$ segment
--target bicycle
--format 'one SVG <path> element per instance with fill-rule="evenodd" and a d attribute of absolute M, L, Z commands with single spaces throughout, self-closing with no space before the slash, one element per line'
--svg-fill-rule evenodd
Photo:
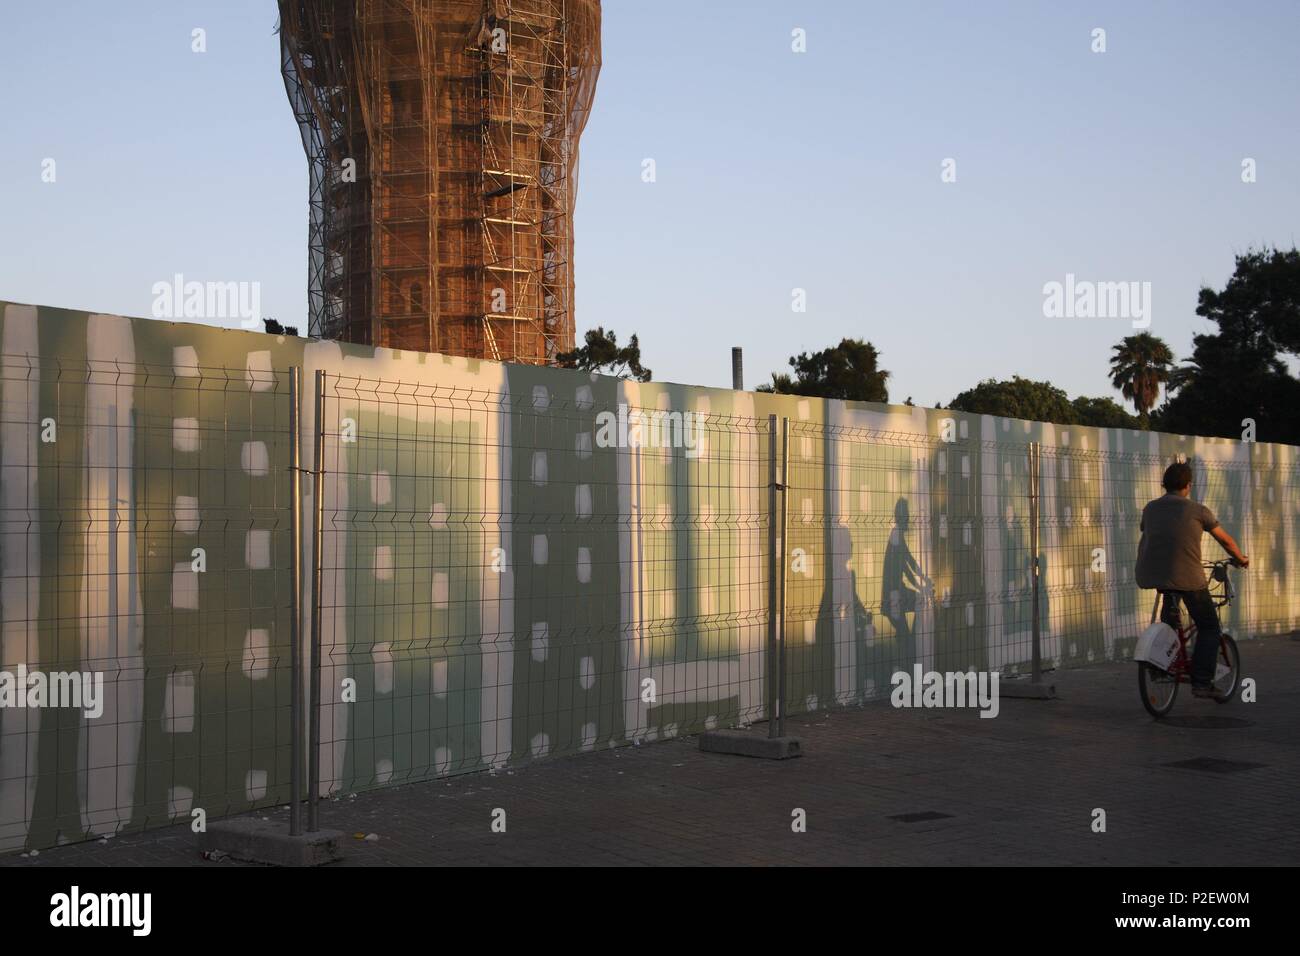
<path fill-rule="evenodd" d="M 1194 621 L 1183 627 L 1183 609 L 1180 604 L 1176 647 L 1154 648 L 1142 660 L 1137 653 L 1139 690 L 1145 709 L 1156 719 L 1166 716 L 1171 710 L 1176 699 L 1179 685 L 1190 682 L 1192 652 L 1197 630 Z M 1233 698 L 1240 680 L 1240 657 L 1236 641 L 1231 635 L 1221 630 L 1220 651 L 1216 666 L 1213 700 L 1225 704 Z M 1241 566 L 1233 559 L 1222 559 L 1203 566 L 1211 572 L 1209 585 L 1217 617 L 1220 608 L 1231 604 L 1235 595 L 1227 570 L 1229 566 Z M 1161 667 L 1157 660 L 1172 653 L 1167 667 Z M 1156 599 L 1158 608 L 1163 595 L 1158 593 Z"/>

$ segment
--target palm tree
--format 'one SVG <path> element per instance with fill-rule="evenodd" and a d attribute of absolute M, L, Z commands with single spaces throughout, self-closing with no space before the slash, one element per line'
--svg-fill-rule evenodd
<path fill-rule="evenodd" d="M 1185 363 L 1172 368 L 1165 386 L 1167 395 L 1171 395 L 1192 383 L 1203 371 L 1195 359 L 1188 359 Z"/>
<path fill-rule="evenodd" d="M 1168 345 L 1156 336 L 1144 332 L 1124 339 L 1112 348 L 1114 353 L 1110 360 L 1110 377 L 1115 388 L 1119 389 L 1124 397 L 1132 402 L 1144 427 L 1149 425 L 1149 413 L 1158 398 L 1161 385 L 1168 382 L 1173 371 L 1174 356 Z"/>

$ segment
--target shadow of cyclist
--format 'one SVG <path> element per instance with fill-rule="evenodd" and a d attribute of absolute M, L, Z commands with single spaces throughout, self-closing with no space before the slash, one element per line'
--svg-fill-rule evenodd
<path fill-rule="evenodd" d="M 882 574 L 881 613 L 893 626 L 896 641 L 893 668 L 910 668 L 915 661 L 914 617 L 909 623 L 908 614 L 914 615 L 917 609 L 918 593 L 924 581 L 917 560 L 910 550 L 907 539 L 910 522 L 909 507 L 906 499 L 899 497 L 894 508 L 894 525 L 890 533 L 883 561 Z"/>

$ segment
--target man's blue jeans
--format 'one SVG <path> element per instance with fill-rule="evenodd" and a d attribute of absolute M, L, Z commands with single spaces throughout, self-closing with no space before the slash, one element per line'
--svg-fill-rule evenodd
<path fill-rule="evenodd" d="M 1208 588 L 1197 591 L 1161 591 L 1164 596 L 1161 620 L 1176 629 L 1181 625 L 1179 602 L 1186 604 L 1197 630 L 1192 666 L 1192 684 L 1208 684 L 1213 682 L 1220 645 L 1221 631 L 1217 612 Z"/>

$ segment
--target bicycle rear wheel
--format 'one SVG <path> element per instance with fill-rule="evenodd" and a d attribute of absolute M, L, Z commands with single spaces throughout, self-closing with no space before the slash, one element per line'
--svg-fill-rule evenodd
<path fill-rule="evenodd" d="M 1240 659 L 1237 644 L 1232 636 L 1225 633 L 1221 635 L 1220 651 L 1216 664 L 1216 676 L 1214 682 L 1214 699 L 1219 703 L 1226 703 L 1233 699 L 1240 682 Z"/>
<path fill-rule="evenodd" d="M 1160 718 L 1168 714 L 1173 707 L 1178 691 L 1179 683 L 1175 677 L 1148 663 L 1140 662 L 1138 673 L 1140 694 L 1145 708 L 1154 718 Z"/>

